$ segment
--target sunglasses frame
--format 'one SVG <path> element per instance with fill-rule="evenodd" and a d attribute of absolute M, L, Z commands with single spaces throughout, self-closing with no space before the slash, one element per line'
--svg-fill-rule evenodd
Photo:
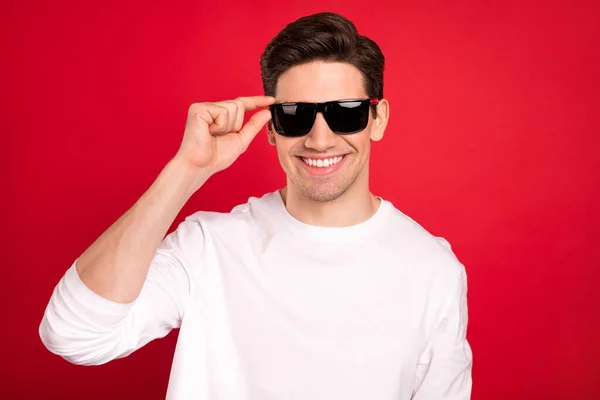
<path fill-rule="evenodd" d="M 367 127 L 351 132 L 339 132 L 331 128 L 326 116 L 328 105 L 350 102 L 358 102 L 356 101 L 364 102 L 368 101 L 369 111 L 371 107 L 377 105 L 380 100 L 377 96 L 372 98 L 362 99 L 351 99 L 337 100 L 317 103 L 313 102 L 290 102 L 278 103 L 270 105 L 269 108 L 272 114 L 273 128 L 279 135 L 286 137 L 302 137 L 307 135 L 312 129 L 318 113 L 322 113 L 330 129 L 336 134 L 345 135 L 357 133 L 362 131 Z M 305 133 L 301 135 L 289 135 L 280 133 L 277 129 L 277 125 L 274 117 L 275 109 L 284 106 L 298 105 L 299 104 L 313 106 L 314 114 L 310 129 Z"/>

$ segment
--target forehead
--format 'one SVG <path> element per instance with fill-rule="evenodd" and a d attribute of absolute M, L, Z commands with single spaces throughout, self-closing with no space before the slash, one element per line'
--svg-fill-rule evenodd
<path fill-rule="evenodd" d="M 362 74 L 357 68 L 349 63 L 315 61 L 295 66 L 289 69 L 280 76 L 277 83 L 276 102 L 320 102 L 343 99 L 366 98 L 367 96 L 364 86 Z"/>

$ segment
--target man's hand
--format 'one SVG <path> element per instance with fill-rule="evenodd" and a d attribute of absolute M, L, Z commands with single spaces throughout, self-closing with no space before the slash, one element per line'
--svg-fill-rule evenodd
<path fill-rule="evenodd" d="M 271 115 L 269 109 L 264 109 L 255 113 L 246 124 L 242 127 L 245 112 L 269 106 L 276 100 L 272 97 L 264 96 L 253 96 L 251 97 L 240 97 L 234 100 L 224 101 L 213 103 L 194 103 L 189 108 L 183 140 L 175 158 L 191 169 L 201 171 L 209 176 L 228 167 L 245 151 L 255 136 L 270 119 Z"/>

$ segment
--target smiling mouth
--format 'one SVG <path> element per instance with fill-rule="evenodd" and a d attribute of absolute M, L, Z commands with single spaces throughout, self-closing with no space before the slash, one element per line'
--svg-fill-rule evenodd
<path fill-rule="evenodd" d="M 327 168 L 335 165 L 341 161 L 347 155 L 342 155 L 344 156 L 340 156 L 322 159 L 322 158 L 317 159 L 313 158 L 305 157 L 299 157 L 304 163 L 312 167 L 323 168 Z"/>

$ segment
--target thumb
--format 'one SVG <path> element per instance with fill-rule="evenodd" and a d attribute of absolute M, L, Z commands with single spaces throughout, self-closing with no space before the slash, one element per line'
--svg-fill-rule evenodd
<path fill-rule="evenodd" d="M 239 135 L 240 141 L 242 144 L 242 152 L 246 151 L 249 145 L 256 135 L 271 118 L 271 113 L 269 109 L 263 109 L 263 110 L 256 112 L 242 128 L 237 134 Z"/>

